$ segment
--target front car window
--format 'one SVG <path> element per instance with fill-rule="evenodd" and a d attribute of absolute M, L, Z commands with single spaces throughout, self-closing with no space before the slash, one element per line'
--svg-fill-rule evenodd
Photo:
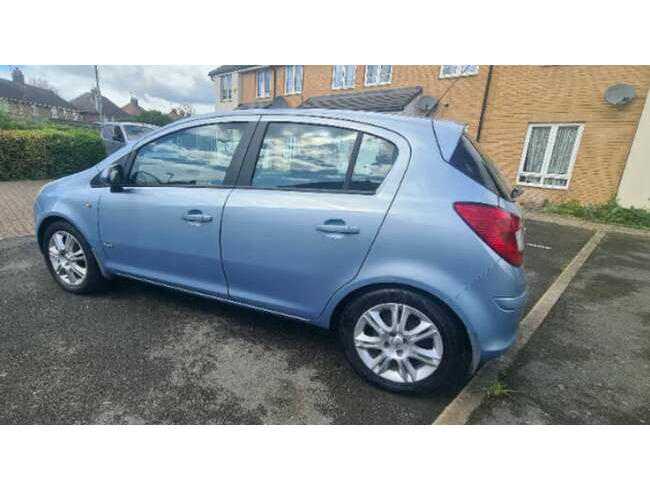
<path fill-rule="evenodd" d="M 149 133 L 153 131 L 156 128 L 145 126 L 129 124 L 124 124 L 122 126 L 126 134 L 128 140 L 131 141 L 136 140 Z"/>
<path fill-rule="evenodd" d="M 229 167 L 245 131 L 246 123 L 224 123 L 191 128 L 167 135 L 146 145 L 139 149 L 134 161 L 130 179 L 133 185 L 140 186 L 217 186 L 222 185 Z"/>

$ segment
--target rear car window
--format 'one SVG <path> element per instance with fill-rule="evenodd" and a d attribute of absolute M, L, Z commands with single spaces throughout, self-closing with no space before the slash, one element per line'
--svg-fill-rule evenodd
<path fill-rule="evenodd" d="M 320 190 L 374 192 L 379 186 L 390 170 L 397 157 L 397 149 L 393 143 L 378 137 L 353 130 L 338 127 L 298 123 L 270 123 L 266 131 L 259 153 L 251 186 L 261 188 L 306 189 Z"/>
<path fill-rule="evenodd" d="M 470 140 L 467 136 L 463 135 L 459 140 L 458 144 L 448 163 L 455 167 L 455 168 L 504 199 L 511 200 L 511 190 L 508 184 L 492 161 L 488 158 L 483 150 L 475 143 Z"/>

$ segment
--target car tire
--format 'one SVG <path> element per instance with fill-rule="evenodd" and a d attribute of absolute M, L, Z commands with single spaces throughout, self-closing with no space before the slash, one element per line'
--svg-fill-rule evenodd
<path fill-rule="evenodd" d="M 42 243 L 42 250 L 47 267 L 55 281 L 66 291 L 77 294 L 88 294 L 96 292 L 104 288 L 108 282 L 102 275 L 90 246 L 80 232 L 66 221 L 61 220 L 51 223 L 45 230 Z"/>
<path fill-rule="evenodd" d="M 347 357 L 356 371 L 367 381 L 386 390 L 401 393 L 424 393 L 457 385 L 468 377 L 471 358 L 471 351 L 464 327 L 443 305 L 425 295 L 406 289 L 387 288 L 368 292 L 356 298 L 346 305 L 340 317 L 338 330 Z M 405 315 L 406 319 L 401 326 L 400 321 Z M 383 321 L 383 326 L 377 321 L 377 317 Z M 385 327 L 391 327 L 391 332 L 386 331 Z"/>

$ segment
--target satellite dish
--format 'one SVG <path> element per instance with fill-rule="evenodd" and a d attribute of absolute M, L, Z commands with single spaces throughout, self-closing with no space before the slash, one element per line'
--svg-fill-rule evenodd
<path fill-rule="evenodd" d="M 420 97 L 416 104 L 417 108 L 424 112 L 428 112 L 432 110 L 436 106 L 438 102 L 438 98 L 429 96 Z"/>
<path fill-rule="evenodd" d="M 623 106 L 629 103 L 635 98 L 636 94 L 634 89 L 632 86 L 625 84 L 617 84 L 619 85 L 610 86 L 606 91 L 604 95 L 606 102 L 614 106 Z"/>

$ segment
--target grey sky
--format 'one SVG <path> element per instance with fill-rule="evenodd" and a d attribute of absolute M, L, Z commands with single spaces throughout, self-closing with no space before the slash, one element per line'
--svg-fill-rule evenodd
<path fill-rule="evenodd" d="M 120 107 L 127 104 L 131 95 L 138 98 L 141 106 L 146 109 L 156 109 L 166 112 L 173 106 L 186 103 L 195 107 L 197 113 L 214 111 L 214 96 L 213 87 L 207 73 L 218 65 L 99 65 L 100 83 L 103 94 Z M 56 89 L 63 98 L 70 100 L 91 89 L 95 84 L 93 65 L 18 65 L 23 72 L 27 82 L 34 78 L 44 78 Z M 11 70 L 13 66 L 3 65 L 0 68 L 0 78 L 11 78 Z"/>

